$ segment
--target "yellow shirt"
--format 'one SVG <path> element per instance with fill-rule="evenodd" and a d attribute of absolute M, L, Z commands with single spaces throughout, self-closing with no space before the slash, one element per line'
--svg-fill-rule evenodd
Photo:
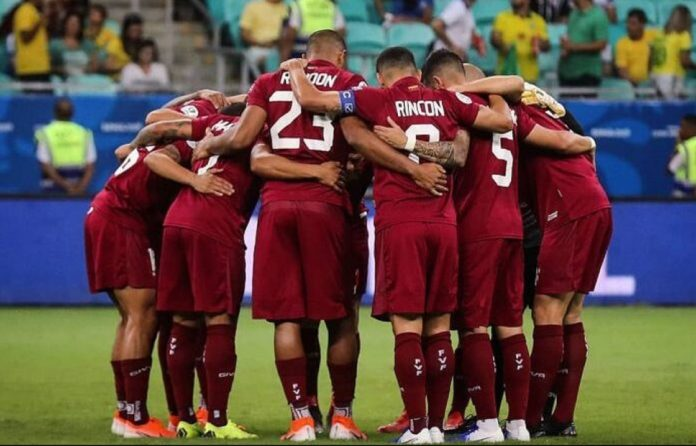
<path fill-rule="evenodd" d="M 263 0 L 257 0 L 246 5 L 240 20 L 240 27 L 248 31 L 254 41 L 261 43 L 270 43 L 279 39 L 282 27 L 283 20 L 287 18 L 288 12 L 288 7 L 285 2 L 273 3 Z"/>
<path fill-rule="evenodd" d="M 120 38 L 117 37 L 110 40 L 107 44 L 105 48 L 106 52 L 109 57 L 109 59 L 113 65 L 112 68 L 117 69 L 121 69 L 131 62 L 131 58 L 126 52 L 123 46 L 123 44 Z"/>
<path fill-rule="evenodd" d="M 27 43 L 23 42 L 20 36 L 21 31 L 31 31 L 41 20 L 40 13 L 32 3 L 24 2 L 17 10 L 13 19 L 13 30 L 16 41 L 16 52 L 15 71 L 19 75 L 45 74 L 50 72 L 50 63 L 49 42 L 46 27 L 42 25 L 31 41 Z"/>
<path fill-rule="evenodd" d="M 497 16 L 493 25 L 493 31 L 500 33 L 506 46 L 516 45 L 515 46 L 519 74 L 527 80 L 533 82 L 537 80 L 539 76 L 539 68 L 537 58 L 533 53 L 533 48 L 532 41 L 535 37 L 541 40 L 547 40 L 548 36 L 546 24 L 543 18 L 538 14 L 533 12 L 527 17 L 522 17 L 516 14 L 512 11 L 504 11 Z M 505 63 L 505 57 L 499 54 L 497 71 L 501 72 Z"/>
<path fill-rule="evenodd" d="M 99 33 L 93 40 L 94 44 L 101 49 L 106 50 L 113 40 L 119 39 L 119 36 L 110 29 L 103 26 Z"/>
<path fill-rule="evenodd" d="M 652 73 L 658 75 L 671 75 L 681 77 L 685 76 L 686 72 L 681 63 L 681 51 L 690 51 L 692 44 L 692 39 L 689 32 L 684 31 L 679 33 L 672 32 L 666 34 L 662 32 L 658 33 L 652 43 Z"/>
<path fill-rule="evenodd" d="M 627 70 L 629 78 L 633 83 L 640 83 L 649 79 L 650 47 L 658 31 L 653 29 L 646 29 L 640 40 L 633 40 L 626 36 L 622 37 L 616 44 L 615 61 L 618 68 Z"/>

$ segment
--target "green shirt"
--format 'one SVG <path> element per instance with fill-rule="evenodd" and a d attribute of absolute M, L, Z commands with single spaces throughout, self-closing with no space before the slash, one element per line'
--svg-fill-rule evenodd
<path fill-rule="evenodd" d="M 572 12 L 569 19 L 568 28 L 568 37 L 570 42 L 575 43 L 589 43 L 603 40 L 608 42 L 608 37 L 609 21 L 603 9 L 597 6 L 592 6 L 589 10 L 583 11 L 577 9 Z M 576 79 L 584 75 L 590 75 L 601 79 L 602 73 L 602 67 L 601 52 L 574 52 L 570 54 L 565 58 L 561 59 L 559 71 L 562 78 L 571 79 Z"/>

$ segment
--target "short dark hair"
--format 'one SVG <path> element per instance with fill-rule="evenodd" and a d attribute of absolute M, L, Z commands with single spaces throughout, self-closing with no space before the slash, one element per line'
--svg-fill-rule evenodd
<path fill-rule="evenodd" d="M 450 68 L 465 74 L 465 71 L 463 65 L 463 59 L 455 53 L 446 49 L 441 49 L 432 53 L 427 59 L 422 69 L 422 77 L 423 81 L 426 85 L 430 85 L 433 83 L 434 77 L 440 74 L 444 68 Z"/>
<path fill-rule="evenodd" d="M 325 44 L 332 44 L 337 46 L 346 51 L 347 46 L 343 37 L 336 31 L 329 29 L 325 29 L 314 32 L 310 36 L 307 45 L 307 53 L 320 50 Z"/>
<path fill-rule="evenodd" d="M 56 100 L 54 107 L 54 115 L 56 119 L 63 120 L 68 120 L 72 119 L 73 114 L 74 110 L 72 102 L 68 97 L 61 97 Z"/>
<path fill-rule="evenodd" d="M 153 61 L 159 61 L 159 53 L 158 48 L 156 42 L 152 39 L 145 39 L 138 43 L 136 55 L 138 56 L 143 49 L 148 48 L 153 48 Z"/>
<path fill-rule="evenodd" d="M 643 9 L 637 8 L 633 8 L 628 11 L 627 18 L 628 19 L 635 17 L 640 23 L 645 24 L 647 23 L 647 16 Z"/>
<path fill-rule="evenodd" d="M 376 71 L 379 73 L 387 69 L 393 68 L 410 69 L 417 70 L 417 68 L 414 55 L 410 50 L 404 47 L 392 47 L 383 51 L 378 57 L 376 63 Z"/>
<path fill-rule="evenodd" d="M 102 4 L 92 4 L 90 7 L 91 10 L 95 10 L 101 14 L 104 19 L 108 18 L 108 13 L 106 7 Z"/>
<path fill-rule="evenodd" d="M 224 107 L 218 112 L 221 114 L 231 116 L 241 116 L 246 107 L 246 103 L 233 103 Z"/>
<path fill-rule="evenodd" d="M 688 125 L 696 127 L 696 114 L 687 114 L 682 117 L 682 121 L 688 124 Z"/>

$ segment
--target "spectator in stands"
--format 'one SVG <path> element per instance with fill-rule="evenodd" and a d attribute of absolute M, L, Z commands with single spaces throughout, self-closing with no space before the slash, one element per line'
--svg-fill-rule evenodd
<path fill-rule="evenodd" d="M 164 91 L 170 88 L 170 83 L 169 74 L 166 66 L 158 61 L 158 54 L 156 45 L 153 40 L 147 39 L 141 42 L 134 61 L 125 66 L 121 74 L 121 83 L 124 89 L 128 90 L 145 92 Z"/>
<path fill-rule="evenodd" d="M 91 131 L 72 121 L 73 115 L 73 106 L 71 101 L 65 97 L 57 100 L 54 109 L 54 120 L 37 131 L 35 136 L 37 143 L 37 157 L 42 169 L 42 176 L 41 187 L 46 192 L 61 192 L 73 196 L 77 196 L 85 194 L 92 179 L 96 160 L 96 149 Z"/>
<path fill-rule="evenodd" d="M 136 57 L 145 39 L 144 36 L 144 26 L 142 17 L 138 14 L 132 13 L 124 17 L 121 33 L 121 42 L 123 50 L 128 56 L 131 61 L 136 60 Z"/>
<path fill-rule="evenodd" d="M 570 0 L 531 0 L 531 9 L 543 17 L 547 23 L 563 23 L 567 21 L 571 11 L 571 4 Z"/>
<path fill-rule="evenodd" d="M 130 60 L 123 50 L 118 34 L 105 26 L 108 15 L 106 7 L 101 4 L 92 4 L 89 9 L 86 28 L 84 33 L 87 40 L 93 43 L 99 51 L 100 55 L 100 71 L 107 73 L 119 72 Z"/>
<path fill-rule="evenodd" d="M 647 17 L 645 13 L 642 9 L 634 8 L 628 12 L 626 23 L 627 35 L 618 40 L 616 45 L 615 60 L 616 71 L 621 78 L 628 80 L 635 85 L 645 82 L 649 79 L 650 49 L 652 42 L 655 37 L 655 30 L 650 29 L 646 29 Z"/>
<path fill-rule="evenodd" d="M 44 0 L 25 0 L 15 13 L 13 20 L 13 31 L 16 45 L 15 72 L 18 79 L 23 82 L 49 82 L 51 71 L 48 35 L 46 28 L 46 19 L 41 10 Z"/>
<path fill-rule="evenodd" d="M 52 40 L 50 47 L 53 72 L 65 76 L 78 76 L 83 74 L 96 72 L 98 67 L 98 54 L 97 49 L 93 42 L 83 38 L 83 18 L 77 13 L 69 13 L 64 19 L 62 27 L 63 29 L 63 34 L 61 38 Z"/>
<path fill-rule="evenodd" d="M 404 22 L 422 22 L 428 24 L 432 23 L 433 13 L 433 0 L 392 0 L 388 11 L 386 10 L 383 0 L 374 0 L 375 9 L 385 24 Z"/>
<path fill-rule="evenodd" d="M 676 198 L 696 198 L 696 115 L 687 115 L 682 118 L 675 151 L 667 167 L 670 174 L 674 175 L 674 189 L 672 195 Z"/>
<path fill-rule="evenodd" d="M 345 18 L 333 0 L 295 0 L 290 7 L 290 13 L 281 38 L 280 53 L 282 61 L 292 57 L 300 57 L 305 52 L 308 39 L 311 34 L 322 29 L 332 29 L 345 36 Z"/>
<path fill-rule="evenodd" d="M 603 9 L 606 13 L 607 17 L 611 23 L 617 23 L 618 16 L 617 15 L 617 11 L 614 0 L 594 0 L 595 5 Z"/>
<path fill-rule="evenodd" d="M 264 62 L 272 50 L 277 47 L 279 43 L 283 24 L 288 15 L 288 8 L 283 0 L 256 0 L 247 4 L 241 16 L 240 24 L 242 39 L 247 47 L 247 56 L 251 63 L 265 72 Z"/>
<path fill-rule="evenodd" d="M 651 57 L 652 69 L 652 77 L 659 95 L 664 98 L 671 99 L 680 97 L 683 92 L 686 70 L 695 69 L 696 65 L 691 59 L 690 54 L 692 43 L 691 29 L 693 20 L 690 11 L 686 6 L 678 5 L 673 10 L 663 32 L 658 34 L 653 41 Z"/>
<path fill-rule="evenodd" d="M 542 52 L 548 51 L 550 47 L 546 24 L 542 16 L 530 10 L 530 0 L 511 0 L 511 10 L 501 12 L 495 19 L 491 36 L 491 43 L 498 51 L 498 64 L 495 73 L 502 74 L 516 74 L 520 75 L 530 82 L 538 81 L 539 75 L 538 55 Z"/>
<path fill-rule="evenodd" d="M 471 9 L 476 0 L 453 0 L 447 6 L 440 15 L 440 16 L 433 20 L 432 27 L 438 38 L 434 46 L 434 50 L 446 48 L 456 53 L 466 61 L 468 58 L 468 53 L 472 45 L 479 54 L 484 55 L 486 51 L 485 41 L 476 31 L 476 24 Z"/>
<path fill-rule="evenodd" d="M 603 9 L 593 4 L 593 0 L 574 0 L 576 8 L 570 15 L 568 26 L 568 35 L 561 38 L 561 58 L 559 75 L 562 86 L 575 87 L 595 87 L 600 86 L 603 70 L 601 54 L 607 44 L 609 23 L 607 16 Z"/>

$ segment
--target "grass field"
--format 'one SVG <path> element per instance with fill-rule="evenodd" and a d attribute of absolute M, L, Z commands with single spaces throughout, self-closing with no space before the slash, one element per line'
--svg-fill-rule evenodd
<path fill-rule="evenodd" d="M 586 323 L 590 347 L 590 355 L 576 418 L 580 437 L 565 443 L 621 444 L 626 443 L 696 443 L 696 308 L 638 308 L 594 308 L 587 311 Z M 0 443 L 128 443 L 109 434 L 113 395 L 109 359 L 110 342 L 116 319 L 115 312 L 108 309 L 0 309 Z M 249 310 L 242 313 L 237 339 L 239 362 L 230 408 L 232 418 L 262 436 L 260 443 L 274 443 L 287 426 L 288 416 L 272 358 L 272 329 L 266 322 L 251 321 Z M 370 319 L 364 312 L 361 329 L 363 345 L 355 410 L 358 424 L 370 434 L 370 442 L 390 442 L 393 437 L 374 434 L 376 426 L 399 413 L 401 406 L 392 371 L 392 337 L 388 326 Z M 164 417 L 166 413 L 158 368 L 151 379 L 150 410 L 154 415 Z M 324 405 L 329 394 L 327 372 L 322 370 L 321 391 Z M 130 441 L 134 443 L 167 443 L 163 441 Z M 553 444 L 553 440 L 540 440 L 539 444 Z M 194 443 L 210 443 L 203 440 Z"/>

